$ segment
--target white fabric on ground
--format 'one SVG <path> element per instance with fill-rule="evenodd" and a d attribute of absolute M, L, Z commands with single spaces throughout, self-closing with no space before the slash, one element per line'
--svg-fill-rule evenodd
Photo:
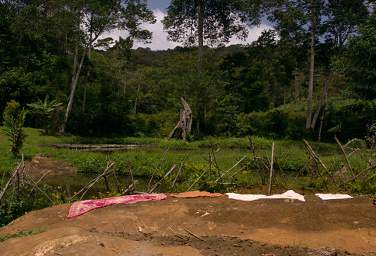
<path fill-rule="evenodd" d="M 290 199 L 297 200 L 305 202 L 305 200 L 304 196 L 299 194 L 292 190 L 288 190 L 288 191 L 282 194 L 277 194 L 269 196 L 258 194 L 243 194 L 229 193 L 225 194 L 231 199 L 243 201 L 253 201 L 261 199 Z"/>
<path fill-rule="evenodd" d="M 318 194 L 314 194 L 322 200 L 337 200 L 350 199 L 354 198 L 352 196 L 345 194 L 324 194 L 316 193 Z"/>

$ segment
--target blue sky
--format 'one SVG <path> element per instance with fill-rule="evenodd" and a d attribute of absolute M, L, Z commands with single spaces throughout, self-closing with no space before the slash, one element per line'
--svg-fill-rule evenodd
<path fill-rule="evenodd" d="M 163 50 L 175 48 L 175 47 L 181 45 L 176 43 L 168 41 L 167 38 L 167 33 L 163 30 L 163 26 L 161 21 L 166 14 L 167 10 L 166 10 L 171 0 L 148 0 L 148 4 L 151 10 L 152 9 L 157 20 L 156 24 L 147 24 L 143 25 L 143 27 L 153 32 L 153 37 L 151 43 L 147 44 L 140 42 L 135 42 L 134 48 L 143 47 L 148 47 L 154 50 Z M 231 38 L 229 45 L 234 44 L 246 44 L 250 43 L 258 38 L 263 30 L 271 28 L 265 24 L 261 24 L 260 26 L 256 27 L 249 28 L 249 35 L 246 41 L 242 41 L 235 38 Z M 105 37 L 109 36 L 118 41 L 119 36 L 126 37 L 126 33 L 122 31 L 114 31 L 104 36 Z"/>

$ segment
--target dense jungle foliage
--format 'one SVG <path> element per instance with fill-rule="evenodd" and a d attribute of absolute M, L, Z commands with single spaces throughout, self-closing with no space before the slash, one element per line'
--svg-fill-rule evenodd
<path fill-rule="evenodd" d="M 179 118 L 180 97 L 184 97 L 193 109 L 193 137 L 258 135 L 298 139 L 305 137 L 315 139 L 320 135 L 323 140 L 332 141 L 335 134 L 342 139 L 367 136 L 367 130 L 376 118 L 376 18 L 373 1 L 336 0 L 332 1 L 248 1 L 212 1 L 204 7 L 204 41 L 201 61 L 198 63 L 195 33 L 184 42 L 185 46 L 163 51 L 153 51 L 147 48 L 132 49 L 134 40 L 150 40 L 152 34 L 138 26 L 143 22 L 155 23 L 153 14 L 142 1 L 87 1 L 0 1 L 0 117 L 8 101 L 15 100 L 30 111 L 26 120 L 26 126 L 44 128 L 46 133 L 56 133 L 64 120 L 64 114 L 76 80 L 76 87 L 66 131 L 70 133 L 88 136 L 114 135 L 135 136 L 167 136 Z M 239 36 L 244 27 L 235 27 L 233 19 L 210 27 L 210 21 L 221 18 L 226 12 L 237 13 L 241 21 L 257 24 L 267 19 L 274 28 L 263 32 L 258 40 L 248 45 L 222 46 L 231 35 Z M 172 1 L 163 22 L 171 40 L 184 41 L 176 33 L 190 30 L 177 22 L 197 19 L 193 8 L 198 8 L 195 1 Z M 305 127 L 307 108 L 306 100 L 310 81 L 310 56 L 313 46 L 316 57 L 314 67 L 312 117 L 317 120 L 310 130 Z M 129 37 L 115 41 L 102 35 L 116 28 L 127 30 Z M 190 5 L 193 9 L 183 15 L 179 12 L 184 5 Z M 314 30 L 314 44 L 309 43 Z"/>

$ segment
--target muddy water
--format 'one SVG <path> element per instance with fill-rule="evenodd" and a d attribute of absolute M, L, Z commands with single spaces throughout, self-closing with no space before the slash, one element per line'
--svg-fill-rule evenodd
<path fill-rule="evenodd" d="M 44 183 L 57 188 L 69 197 L 75 194 L 74 193 L 79 191 L 97 177 L 97 174 L 88 174 L 81 173 L 71 176 L 66 176 L 50 177 L 45 179 Z M 129 187 L 132 183 L 132 178 L 128 176 L 121 175 L 123 176 L 117 176 L 118 183 L 114 177 L 109 177 L 108 182 L 110 190 L 115 192 L 119 190 L 122 191 Z M 87 192 L 84 198 L 91 198 L 97 196 L 101 193 L 107 193 L 106 185 L 104 179 L 102 178 Z M 139 192 L 144 192 L 150 190 L 149 182 L 149 178 L 145 177 L 135 177 L 134 181 L 136 185 L 134 191 Z M 163 184 L 154 191 L 156 192 L 164 192 L 168 188 L 164 188 Z M 151 186 L 155 185 L 155 180 L 151 182 Z"/>

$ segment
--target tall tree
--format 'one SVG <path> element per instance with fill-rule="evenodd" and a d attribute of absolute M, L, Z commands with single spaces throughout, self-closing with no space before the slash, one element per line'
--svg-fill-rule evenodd
<path fill-rule="evenodd" d="M 258 9 L 261 1 L 232 0 L 172 0 L 169 6 L 167 15 L 163 21 L 164 27 L 168 33 L 169 40 L 176 42 L 182 43 L 186 46 L 198 46 L 199 50 L 199 65 L 201 65 L 204 45 L 215 46 L 222 45 L 229 42 L 232 37 L 235 36 L 241 39 L 246 39 L 248 34 L 248 25 L 253 24 L 257 24 L 259 20 L 259 14 Z"/>
<path fill-rule="evenodd" d="M 358 30 L 358 26 L 362 24 L 367 20 L 368 14 L 367 0 L 327 0 L 324 11 L 325 18 L 322 29 L 325 31 L 325 36 L 326 40 L 330 42 L 337 48 L 342 49 L 350 36 L 355 34 Z"/>
<path fill-rule="evenodd" d="M 309 44 L 309 78 L 307 98 L 307 104 L 306 127 L 307 129 L 314 128 L 312 124 L 313 108 L 313 98 L 315 79 L 315 63 L 316 53 L 315 51 L 316 45 L 320 36 L 320 27 L 322 22 L 324 1 L 322 0 L 278 0 L 276 1 L 269 1 L 268 4 L 272 4 L 267 7 L 271 9 L 269 17 L 276 25 L 276 28 L 280 33 L 282 40 L 292 40 L 297 44 Z"/>
<path fill-rule="evenodd" d="M 60 132 L 64 133 L 72 107 L 77 86 L 85 59 L 92 49 L 95 42 L 106 32 L 110 32 L 116 29 L 128 31 L 129 38 L 148 41 L 151 37 L 151 32 L 141 28 L 142 22 L 154 23 L 155 19 L 153 13 L 148 9 L 145 1 L 141 0 L 92 0 L 90 1 L 73 1 L 69 8 L 74 13 L 77 18 L 75 43 L 74 60 L 69 98 Z M 67 4 L 62 7 L 67 9 Z"/>
<path fill-rule="evenodd" d="M 259 7 L 261 1 L 231 0 L 172 0 L 169 6 L 167 15 L 163 21 L 164 27 L 168 34 L 169 40 L 176 42 L 182 43 L 186 46 L 198 46 L 198 64 L 197 66 L 199 74 L 204 75 L 202 70 L 204 65 L 203 61 L 204 49 L 205 43 L 209 46 L 219 46 L 229 42 L 230 39 L 234 36 L 243 40 L 247 38 L 249 25 L 258 23 L 259 19 Z M 197 113 L 196 128 L 196 132 L 200 134 L 200 123 L 205 121 L 205 103 L 201 103 L 196 107 Z M 199 92 L 202 96 L 202 101 L 205 102 L 205 89 Z"/>
<path fill-rule="evenodd" d="M 345 63 L 345 72 L 350 81 L 351 89 L 355 97 L 358 97 L 371 100 L 376 98 L 376 13 L 370 16 L 367 22 L 360 27 L 359 31 L 359 35 L 350 39 L 347 51 L 347 60 Z"/>

